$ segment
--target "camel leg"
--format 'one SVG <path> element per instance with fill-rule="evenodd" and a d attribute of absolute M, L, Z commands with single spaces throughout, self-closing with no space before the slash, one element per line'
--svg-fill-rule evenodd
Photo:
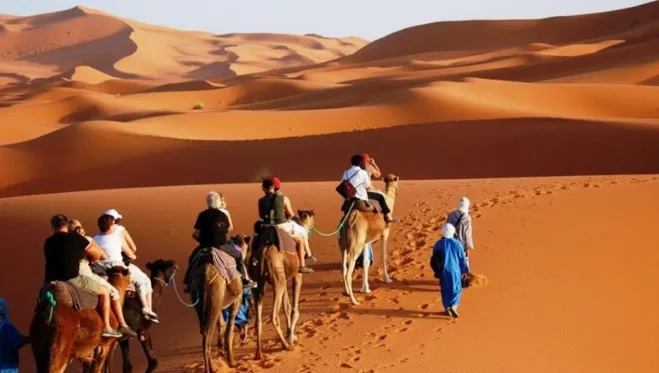
<path fill-rule="evenodd" d="M 223 316 L 221 316 L 218 320 L 218 331 L 217 335 L 218 339 L 218 356 L 220 356 L 223 352 L 225 350 L 224 335 L 226 331 L 226 325 L 227 327 L 226 321 L 225 321 Z"/>
<path fill-rule="evenodd" d="M 284 311 L 286 318 L 287 336 L 291 337 L 290 336 L 291 320 L 291 303 L 287 288 L 287 286 L 284 286 L 284 293 L 282 298 L 283 302 Z"/>
<path fill-rule="evenodd" d="M 347 279 L 348 269 L 348 254 L 347 250 L 343 250 L 341 251 L 342 257 L 342 274 L 344 286 L 344 291 L 343 295 L 348 296 L 349 296 L 350 293 L 348 289 L 348 283 Z"/>
<path fill-rule="evenodd" d="M 203 352 L 204 358 L 205 373 L 213 373 L 211 356 L 212 350 L 212 342 L 211 338 L 215 330 L 216 326 L 216 322 L 209 322 L 208 325 L 207 330 L 204 330 L 202 337 Z"/>
<path fill-rule="evenodd" d="M 235 320 L 241 304 L 242 297 L 238 296 L 234 301 L 230 307 L 230 314 L 225 326 L 226 330 L 224 336 L 225 340 L 224 344 L 225 348 L 225 354 L 229 367 L 233 368 L 235 365 L 233 351 L 233 344 L 235 325 Z M 220 319 L 224 320 L 222 317 Z"/>
<path fill-rule="evenodd" d="M 255 359 L 258 360 L 262 359 L 262 347 L 261 343 L 262 333 L 262 323 L 263 301 L 263 294 L 265 287 L 265 281 L 263 281 L 258 284 L 257 290 L 253 292 L 254 302 L 256 309 L 256 322 L 255 320 L 256 328 L 256 352 Z"/>
<path fill-rule="evenodd" d="M 69 356 L 71 355 L 72 343 L 73 338 L 68 338 L 62 335 L 64 333 L 58 333 L 56 332 L 53 340 L 50 346 L 49 357 L 50 363 L 46 370 L 47 373 L 64 373 L 69 363 Z"/>
<path fill-rule="evenodd" d="M 297 338 L 295 332 L 296 324 L 299 318 L 299 302 L 302 284 L 302 274 L 297 274 L 292 278 L 293 284 L 292 283 L 293 293 L 293 306 L 289 330 L 289 343 L 292 345 L 297 342 Z"/>
<path fill-rule="evenodd" d="M 368 251 L 365 246 L 365 248 L 362 252 L 363 261 L 362 259 L 363 267 L 363 282 L 361 290 L 361 293 L 366 294 L 372 293 L 371 292 L 368 280 L 370 265 L 370 260 L 368 256 Z"/>
<path fill-rule="evenodd" d="M 352 283 L 354 270 L 356 263 L 357 257 L 356 255 L 351 258 L 350 259 L 347 276 L 346 281 L 347 279 L 347 286 L 349 293 L 350 298 L 353 305 L 359 305 L 359 303 L 354 296 L 353 288 Z"/>
<path fill-rule="evenodd" d="M 140 343 L 147 358 L 148 362 L 146 373 L 150 373 L 156 370 L 158 366 L 158 361 L 153 348 L 152 343 L 152 339 L 150 335 L 148 330 L 144 330 L 139 336 Z"/>
<path fill-rule="evenodd" d="M 119 342 L 119 343 L 122 355 L 122 357 L 123 373 L 132 373 L 133 367 L 130 357 L 130 343 L 129 345 L 130 340 L 123 340 Z"/>
<path fill-rule="evenodd" d="M 382 251 L 381 256 L 383 275 L 383 282 L 388 284 L 392 282 L 387 270 L 387 263 L 388 251 L 387 246 L 389 234 L 389 230 L 387 228 L 383 234 L 382 233 L 381 240 L 381 249 Z"/>
<path fill-rule="evenodd" d="M 284 349 L 289 349 L 290 345 L 289 344 L 284 337 L 281 327 L 279 316 L 281 309 L 282 302 L 284 294 L 286 291 L 286 279 L 285 274 L 281 273 L 284 270 L 282 269 L 277 273 L 275 275 L 275 281 L 273 281 L 274 293 L 273 305 L 272 318 L 272 322 L 283 345 Z"/>

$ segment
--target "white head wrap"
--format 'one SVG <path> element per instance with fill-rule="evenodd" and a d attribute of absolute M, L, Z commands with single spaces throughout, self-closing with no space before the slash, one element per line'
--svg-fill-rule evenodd
<path fill-rule="evenodd" d="M 443 236 L 447 238 L 453 238 L 455 234 L 456 230 L 455 227 L 451 224 L 450 223 L 446 223 L 443 227 L 442 232 L 443 232 Z"/>
<path fill-rule="evenodd" d="M 465 196 L 462 196 L 459 201 L 458 208 L 459 210 L 465 213 L 468 213 L 470 204 L 470 200 Z"/>

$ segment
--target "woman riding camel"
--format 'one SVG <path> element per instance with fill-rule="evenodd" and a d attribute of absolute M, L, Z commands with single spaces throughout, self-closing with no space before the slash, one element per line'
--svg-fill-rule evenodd
<path fill-rule="evenodd" d="M 86 258 L 80 261 L 80 267 L 79 271 L 81 275 L 86 276 L 97 283 L 99 287 L 104 287 L 109 293 L 111 300 L 112 309 L 119 323 L 120 327 L 126 330 L 130 330 L 130 328 L 125 321 L 123 313 L 123 308 L 120 302 L 120 295 L 116 288 L 110 284 L 107 280 L 93 272 L 89 261 Z M 76 233 L 85 238 L 91 243 L 95 243 L 92 237 L 86 235 L 85 231 L 81 224 L 78 220 L 73 219 L 68 222 L 68 228 L 70 233 Z M 104 255 L 100 260 L 107 259 Z"/>
<path fill-rule="evenodd" d="M 130 260 L 135 260 L 136 256 L 134 251 L 130 249 L 121 229 L 118 229 L 113 216 L 104 214 L 98 218 L 98 226 L 100 233 L 93 238 L 105 253 L 108 259 L 99 262 L 97 268 L 103 272 L 108 268 L 116 266 L 125 266 L 122 255 L 123 252 Z M 150 278 L 136 266 L 131 263 L 128 267 L 131 279 L 135 287 L 143 306 L 142 312 L 147 319 L 157 323 L 159 317 L 152 311 L 152 290 Z"/>

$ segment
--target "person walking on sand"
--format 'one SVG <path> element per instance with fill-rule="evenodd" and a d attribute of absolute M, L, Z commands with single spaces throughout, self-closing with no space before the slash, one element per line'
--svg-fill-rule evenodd
<path fill-rule="evenodd" d="M 462 278 L 470 273 L 463 246 L 457 239 L 453 238 L 455 234 L 455 228 L 452 224 L 448 223 L 443 226 L 443 237 L 438 241 L 434 245 L 430 262 L 430 265 L 433 270 L 435 278 L 439 279 L 440 290 L 442 302 L 447 315 L 456 318 L 459 316 L 457 310 L 459 305 L 462 292 Z"/>
<path fill-rule="evenodd" d="M 20 333 L 9 320 L 9 308 L 4 298 L 0 298 L 0 373 L 17 373 L 19 366 L 19 349 L 29 343 L 29 338 Z"/>
<path fill-rule="evenodd" d="M 474 250 L 474 246 L 472 234 L 472 219 L 469 213 L 470 201 L 467 197 L 464 196 L 459 199 L 458 208 L 450 213 L 447 218 L 446 223 L 453 225 L 455 229 L 455 237 L 462 245 L 465 251 L 465 256 L 469 257 L 469 251 Z"/>

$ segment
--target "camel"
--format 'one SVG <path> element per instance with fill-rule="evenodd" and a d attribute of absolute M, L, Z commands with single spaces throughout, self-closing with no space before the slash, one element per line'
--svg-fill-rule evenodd
<path fill-rule="evenodd" d="M 354 296 L 352 285 L 353 275 L 357 259 L 364 251 L 366 245 L 370 243 L 381 242 L 381 255 L 384 283 L 392 283 L 387 270 L 387 242 L 390 232 L 391 223 L 386 223 L 381 214 L 351 210 L 346 218 L 344 224 L 340 227 L 339 236 L 339 245 L 342 257 L 342 273 L 344 285 L 344 294 L 349 296 L 353 305 L 358 305 L 359 303 Z M 389 207 L 393 211 L 395 200 L 398 194 L 398 185 L 399 177 L 393 174 L 388 174 L 385 178 L 385 199 Z M 369 260 L 364 260 L 363 271 L 363 283 L 361 292 L 367 294 L 371 292 L 368 281 L 368 272 L 371 264 Z"/>
<path fill-rule="evenodd" d="M 270 226 L 265 226 L 259 233 L 252 246 L 248 261 L 248 270 L 251 277 L 259 285 L 253 290 L 254 302 L 256 309 L 256 326 L 257 342 L 255 360 L 262 360 L 262 322 L 263 300 L 266 282 L 272 285 L 274 290 L 273 294 L 274 298 L 272 314 L 272 322 L 284 348 L 290 350 L 297 341 L 295 329 L 299 316 L 299 304 L 302 282 L 302 275 L 299 271 L 299 259 L 296 253 L 281 251 L 276 247 L 277 228 Z M 284 309 L 288 330 L 287 338 L 285 338 L 280 325 L 279 314 L 281 310 L 282 300 L 284 304 Z M 287 288 L 287 283 L 292 279 L 293 305 L 292 310 Z"/>
<path fill-rule="evenodd" d="M 101 315 L 97 309 L 89 309 L 76 312 L 67 300 L 68 292 L 61 285 L 56 285 L 54 289 L 49 291 L 53 296 L 56 304 L 38 308 L 33 317 L 30 328 L 31 345 L 37 368 L 37 373 L 63 373 L 72 359 L 76 359 L 82 362 L 84 372 L 97 373 L 102 372 L 109 353 L 117 342 L 116 338 L 102 338 L 101 333 L 103 326 Z M 123 304 L 126 289 L 130 282 L 129 270 L 121 266 L 108 270 L 109 281 L 118 291 L 120 295 L 120 302 Z M 113 313 L 111 313 L 111 327 L 116 328 L 118 323 Z"/>
<path fill-rule="evenodd" d="M 152 322 L 146 319 L 142 312 L 142 304 L 138 297 L 136 297 L 134 292 L 127 292 L 123 307 L 123 312 L 127 323 L 137 334 L 148 362 L 146 373 L 151 373 L 158 367 L 158 361 L 153 350 L 151 336 L 149 332 Z M 155 311 L 161 302 L 164 291 L 169 284 L 178 269 L 176 262 L 172 260 L 165 260 L 159 259 L 155 261 L 147 263 L 145 267 L 149 270 L 153 289 L 153 306 Z M 123 373 L 132 373 L 133 368 L 130 356 L 130 339 L 121 338 L 119 342 L 121 348 L 123 365 Z M 106 366 L 109 373 L 112 359 L 112 352 Z"/>
<path fill-rule="evenodd" d="M 210 262 L 199 265 L 192 277 L 193 287 L 199 291 L 195 299 L 192 295 L 200 326 L 200 332 L 202 336 L 202 344 L 204 360 L 205 373 L 212 373 L 211 355 L 212 351 L 211 339 L 215 329 L 219 326 L 218 343 L 220 350 L 224 349 L 225 357 L 230 367 L 235 367 L 233 351 L 233 345 L 235 322 L 242 298 L 243 288 L 241 277 L 237 277 L 228 283 L 223 279 L 215 265 Z M 251 236 L 237 235 L 229 239 L 239 245 L 243 253 L 247 251 Z M 229 318 L 226 323 L 222 315 L 222 310 L 230 306 Z"/>

